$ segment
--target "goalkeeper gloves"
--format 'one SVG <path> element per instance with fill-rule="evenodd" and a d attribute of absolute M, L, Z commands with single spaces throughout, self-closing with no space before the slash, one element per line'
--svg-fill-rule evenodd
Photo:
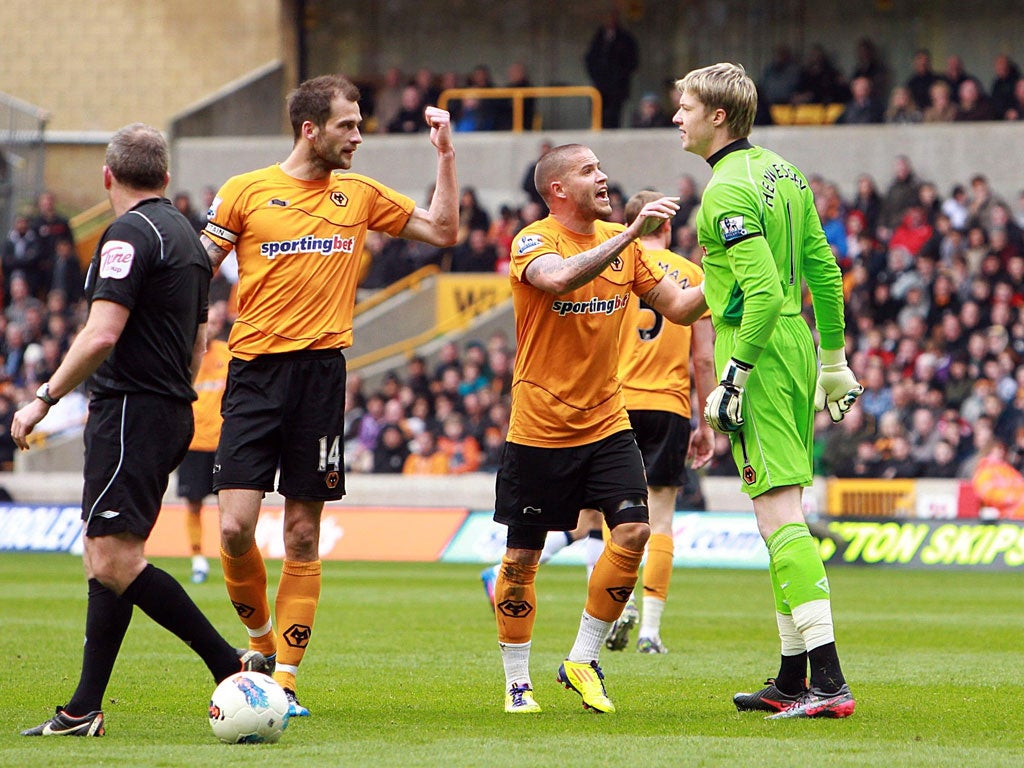
<path fill-rule="evenodd" d="M 718 432 L 727 434 L 739 430 L 744 422 L 742 416 L 742 398 L 745 384 L 753 366 L 730 358 L 725 368 L 719 385 L 711 392 L 706 401 L 704 412 L 705 420 L 711 428 Z"/>
<path fill-rule="evenodd" d="M 851 408 L 856 400 L 864 391 L 849 367 L 844 350 L 827 350 L 819 348 L 819 356 L 821 364 L 815 391 L 815 410 L 820 411 L 827 407 L 833 422 L 840 422 Z"/>

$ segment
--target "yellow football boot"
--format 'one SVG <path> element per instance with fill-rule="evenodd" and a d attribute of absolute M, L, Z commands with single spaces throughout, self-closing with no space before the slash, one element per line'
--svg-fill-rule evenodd
<path fill-rule="evenodd" d="M 557 681 L 563 684 L 565 688 L 575 691 L 581 696 L 584 708 L 593 710 L 600 713 L 610 713 L 615 711 L 615 706 L 608 697 L 603 681 L 604 675 L 596 660 L 588 663 L 572 662 L 566 659 L 558 670 Z"/>

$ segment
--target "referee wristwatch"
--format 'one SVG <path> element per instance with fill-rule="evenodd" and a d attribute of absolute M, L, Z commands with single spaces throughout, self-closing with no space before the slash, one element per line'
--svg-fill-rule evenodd
<path fill-rule="evenodd" d="M 49 406 L 53 406 L 57 404 L 60 398 L 55 398 L 50 394 L 49 383 L 47 382 L 41 385 L 34 395 Z"/>

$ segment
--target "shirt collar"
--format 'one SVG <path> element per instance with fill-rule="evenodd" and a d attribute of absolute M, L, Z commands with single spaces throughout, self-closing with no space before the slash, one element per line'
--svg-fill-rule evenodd
<path fill-rule="evenodd" d="M 707 158 L 708 163 L 712 168 L 722 159 L 727 155 L 733 152 L 749 149 L 753 147 L 747 138 L 742 138 L 734 141 Z"/>

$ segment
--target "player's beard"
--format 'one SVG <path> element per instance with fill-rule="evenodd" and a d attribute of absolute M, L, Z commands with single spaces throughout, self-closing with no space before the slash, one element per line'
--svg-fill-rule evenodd
<path fill-rule="evenodd" d="M 337 170 L 349 170 L 351 166 L 351 156 L 343 153 L 343 145 L 333 144 L 321 134 L 313 139 L 312 147 L 315 158 L 314 162 L 327 173 Z"/>

